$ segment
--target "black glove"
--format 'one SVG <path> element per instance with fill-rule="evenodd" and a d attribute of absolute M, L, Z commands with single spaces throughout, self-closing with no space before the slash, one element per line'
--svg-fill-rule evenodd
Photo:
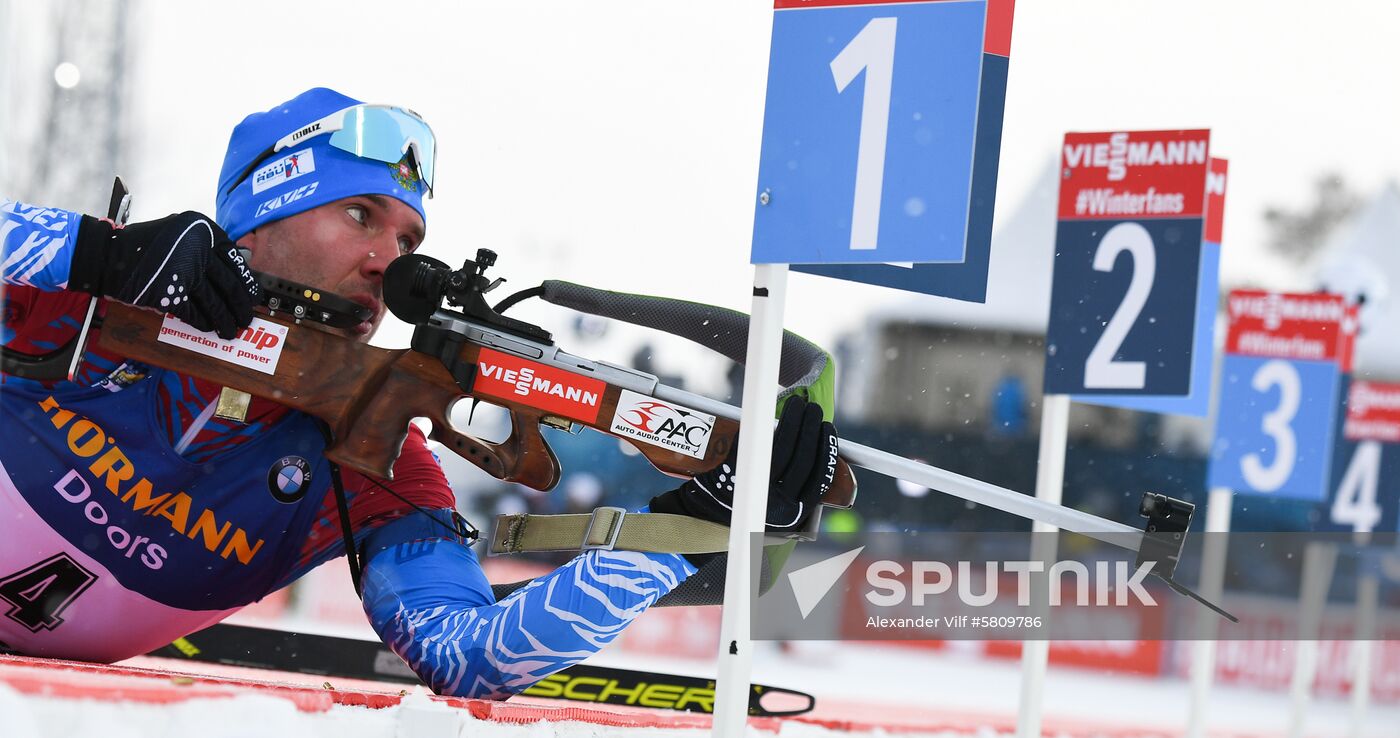
<path fill-rule="evenodd" d="M 201 331 L 213 331 L 226 340 L 233 338 L 252 321 L 252 308 L 260 302 L 260 286 L 236 246 L 210 218 L 192 211 L 118 228 L 106 221 L 84 216 L 74 248 L 68 288 L 166 312 Z"/>
<path fill-rule="evenodd" d="M 775 430 L 766 522 L 768 531 L 792 531 L 801 529 L 834 479 L 837 460 L 838 441 L 834 425 L 824 421 L 821 407 L 795 394 L 787 400 Z M 676 489 L 653 498 L 650 504 L 650 512 L 682 514 L 727 525 L 731 517 L 737 449 L 722 464 L 689 480 Z"/>

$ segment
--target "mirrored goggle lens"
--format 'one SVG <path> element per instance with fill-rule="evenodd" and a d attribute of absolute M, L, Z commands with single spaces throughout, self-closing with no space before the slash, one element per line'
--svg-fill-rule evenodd
<path fill-rule="evenodd" d="M 411 147 L 418 167 L 418 173 L 428 192 L 432 191 L 434 179 L 435 140 L 430 128 L 421 119 L 398 108 L 360 106 L 347 111 L 342 129 L 332 132 L 330 144 L 355 155 L 390 163 L 398 163 Z"/>

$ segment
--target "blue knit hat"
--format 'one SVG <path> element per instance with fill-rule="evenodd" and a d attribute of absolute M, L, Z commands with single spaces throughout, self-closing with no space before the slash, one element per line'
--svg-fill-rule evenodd
<path fill-rule="evenodd" d="M 355 155 L 330 145 L 328 135 L 312 135 L 257 162 L 283 137 L 330 114 L 362 102 L 326 88 L 313 88 L 265 112 L 248 115 L 232 132 L 220 175 L 216 204 L 216 221 L 234 241 L 256 228 L 339 199 L 359 195 L 375 194 L 393 197 L 412 207 L 427 223 L 422 203 L 425 186 L 408 162 L 389 163 Z"/>

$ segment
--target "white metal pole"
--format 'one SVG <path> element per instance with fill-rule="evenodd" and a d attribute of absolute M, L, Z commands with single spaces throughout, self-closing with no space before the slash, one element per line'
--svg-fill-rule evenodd
<path fill-rule="evenodd" d="M 1359 580 L 1357 598 L 1357 617 L 1355 639 L 1352 644 L 1351 712 L 1349 738 L 1361 738 L 1364 731 L 1366 715 L 1369 705 L 1372 654 L 1375 647 L 1374 637 L 1379 591 L 1379 579 L 1373 572 L 1365 571 Z"/>
<path fill-rule="evenodd" d="M 1208 698 L 1214 675 L 1217 644 L 1218 615 L 1202 607 L 1198 613 L 1190 665 L 1190 698 L 1187 738 L 1201 738 L 1205 736 Z M 1199 587 L 1201 596 L 1212 602 L 1220 602 L 1227 556 L 1227 538 L 1231 523 L 1233 492 L 1226 488 L 1215 488 L 1210 490 L 1207 503 L 1205 531 Z"/>
<path fill-rule="evenodd" d="M 750 635 L 753 548 L 752 534 L 764 531 L 772 444 L 772 432 L 740 434 L 729 542 L 712 735 L 718 738 L 741 738 L 745 733 L 752 669 L 752 646 Z M 762 264 L 755 267 L 752 319 L 748 338 L 741 412 L 741 428 L 771 428 L 777 396 L 784 306 L 788 267 L 780 264 Z"/>
<path fill-rule="evenodd" d="M 1291 687 L 1291 699 L 1289 729 L 1289 738 L 1303 738 L 1306 714 L 1316 673 L 1319 649 L 1318 636 L 1337 552 L 1336 546 L 1322 543 L 1309 543 L 1305 550 L 1300 595 L 1299 626 L 1294 669 Z"/>
<path fill-rule="evenodd" d="M 1068 395 L 1045 395 L 1043 399 L 1041 431 L 1036 482 L 1036 498 L 1050 504 L 1059 505 L 1062 497 L 1070 403 Z M 1022 640 L 1022 680 L 1017 728 L 1018 738 L 1040 738 L 1041 732 L 1044 684 L 1048 667 L 1049 636 L 1038 640 Z M 1032 529 L 1037 535 L 1033 544 L 1032 560 L 1052 561 L 1056 554 L 1057 545 L 1056 526 L 1037 519 Z M 1043 608 L 1038 597 L 1037 606 Z"/>

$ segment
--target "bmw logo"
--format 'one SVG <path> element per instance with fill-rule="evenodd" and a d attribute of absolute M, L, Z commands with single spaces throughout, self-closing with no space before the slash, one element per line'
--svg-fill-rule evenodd
<path fill-rule="evenodd" d="M 269 491 L 277 501 L 287 504 L 297 503 L 304 497 L 309 486 L 312 475 L 310 466 L 306 460 L 298 456 L 285 456 L 275 462 L 269 469 L 267 481 Z"/>

